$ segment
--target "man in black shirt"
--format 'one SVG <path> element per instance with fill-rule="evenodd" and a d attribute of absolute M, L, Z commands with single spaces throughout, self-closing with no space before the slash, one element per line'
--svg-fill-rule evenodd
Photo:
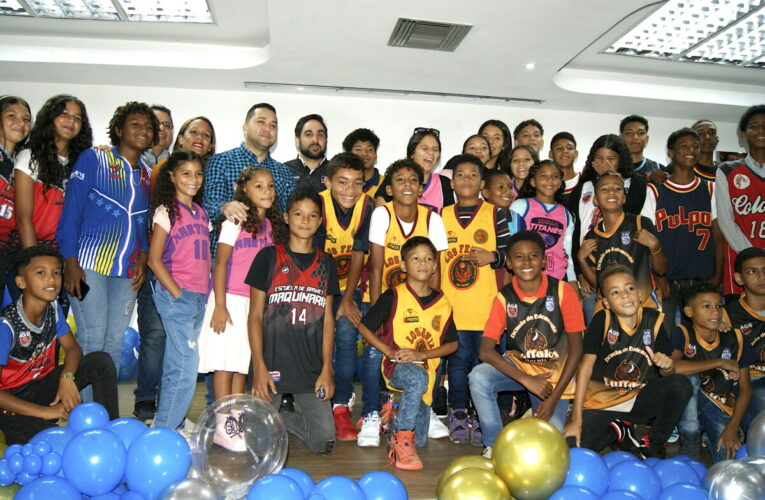
<path fill-rule="evenodd" d="M 326 158 L 327 129 L 323 118 L 317 114 L 309 114 L 299 119 L 295 128 L 295 145 L 299 152 L 296 158 L 285 163 L 294 179 L 297 187 L 310 187 L 319 192 L 325 189 L 324 179 L 326 175 L 328 162 Z"/>

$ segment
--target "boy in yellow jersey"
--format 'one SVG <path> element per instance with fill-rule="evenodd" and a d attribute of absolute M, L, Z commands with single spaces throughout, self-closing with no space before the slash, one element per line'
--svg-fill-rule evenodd
<path fill-rule="evenodd" d="M 598 451 L 608 446 L 630 452 L 641 457 L 663 456 L 665 443 L 682 416 L 684 408 L 692 393 L 691 385 L 685 376 L 676 374 L 670 356 L 672 350 L 669 337 L 663 326 L 663 314 L 655 309 L 641 306 L 637 283 L 629 267 L 618 263 L 605 269 L 598 275 L 605 309 L 595 314 L 587 330 L 583 344 L 583 354 L 576 381 L 576 393 L 571 420 L 564 430 L 564 435 L 572 440 L 570 444 Z M 632 423 L 652 423 L 651 431 L 646 440 L 640 441 L 634 435 Z"/>
<path fill-rule="evenodd" d="M 360 128 L 350 132 L 343 141 L 342 146 L 344 151 L 358 155 L 362 160 L 364 164 L 364 182 L 363 191 L 374 200 L 375 195 L 384 178 L 375 167 L 377 160 L 377 152 L 380 141 L 379 137 L 371 130 L 366 128 Z"/>
<path fill-rule="evenodd" d="M 400 252 L 405 241 L 414 236 L 424 236 L 429 238 L 439 252 L 447 249 L 446 234 L 441 217 L 426 207 L 418 204 L 418 198 L 422 192 L 424 180 L 424 173 L 421 167 L 411 159 L 403 159 L 390 164 L 384 176 L 391 181 L 385 188 L 392 201 L 374 209 L 370 223 L 369 239 L 370 243 L 369 266 L 369 291 L 370 305 L 373 306 L 380 294 L 386 290 L 404 282 L 406 273 L 402 271 Z M 432 412 L 429 438 L 444 438 L 448 436 L 448 429 Z M 440 274 L 438 270 L 431 276 L 431 288 L 440 288 Z M 436 262 L 438 267 L 438 255 Z"/>
<path fill-rule="evenodd" d="M 507 266 L 515 274 L 510 284 L 504 286 L 494 298 L 489 317 L 486 322 L 480 348 L 480 359 L 484 362 L 472 369 L 469 378 L 470 391 L 483 433 L 484 456 L 490 459 L 494 442 L 503 426 L 495 392 L 529 390 L 535 417 L 548 421 L 559 429 L 563 428 L 568 407 L 568 401 L 573 395 L 572 379 L 581 355 L 584 324 L 582 308 L 577 292 L 567 283 L 548 276 L 542 270 L 545 264 L 545 244 L 538 232 L 525 230 L 511 236 L 507 248 Z M 508 331 L 504 356 L 495 349 L 504 331 Z"/>
<path fill-rule="evenodd" d="M 356 364 L 356 342 L 358 334 L 356 327 L 361 319 L 360 305 L 361 298 L 357 288 L 368 249 L 368 237 L 369 223 L 374 205 L 372 199 L 363 193 L 363 162 L 357 155 L 350 153 L 339 153 L 329 161 L 324 182 L 327 189 L 319 194 L 322 201 L 322 224 L 315 237 L 314 245 L 321 248 L 336 261 L 341 297 L 335 301 L 335 342 L 334 365 L 336 390 L 332 401 L 336 438 L 341 441 L 352 441 L 357 439 L 357 432 L 350 419 L 351 413 L 349 405 L 353 391 L 353 380 Z M 379 375 L 369 384 L 363 384 L 365 389 L 372 388 L 374 404 L 379 405 L 378 397 Z M 366 412 L 380 411 L 374 407 Z M 379 418 L 377 433 L 379 437 Z"/>
<path fill-rule="evenodd" d="M 477 446 L 481 446 L 482 438 L 479 424 L 474 414 L 468 415 L 468 372 L 479 363 L 478 355 L 485 320 L 489 315 L 493 299 L 504 282 L 505 249 L 509 235 L 508 224 L 500 209 L 492 204 L 481 200 L 479 195 L 484 185 L 482 178 L 483 165 L 477 157 L 464 153 L 452 159 L 454 166 L 451 184 L 456 194 L 457 204 L 445 207 L 441 214 L 447 234 L 448 249 L 440 254 L 442 289 L 454 308 L 454 319 L 458 334 L 459 348 L 448 360 L 447 370 L 449 381 L 448 403 L 451 410 L 449 414 L 449 429 L 451 442 L 461 444 L 471 441 Z"/>
<path fill-rule="evenodd" d="M 457 335 L 452 319 L 452 307 L 442 291 L 432 289 L 430 282 L 438 267 L 438 251 L 428 238 L 421 236 L 412 236 L 402 245 L 400 269 L 406 281 L 390 288 L 380 295 L 360 324 L 359 329 L 364 339 L 384 354 L 382 372 L 388 386 L 393 390 L 402 391 L 399 410 L 391 426 L 389 457 L 398 469 L 419 470 L 423 467 L 415 448 L 426 446 L 430 419 L 433 389 L 440 358 L 457 351 Z M 373 333 L 380 329 L 380 336 Z"/>

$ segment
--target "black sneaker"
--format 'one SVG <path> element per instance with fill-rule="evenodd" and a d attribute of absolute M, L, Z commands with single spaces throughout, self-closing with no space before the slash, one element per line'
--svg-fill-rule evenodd
<path fill-rule="evenodd" d="M 649 436 L 646 435 L 641 438 L 641 442 L 640 451 L 644 458 L 648 458 L 653 457 L 657 458 L 662 459 L 666 458 L 666 444 L 658 444 L 651 441 Z"/>
<path fill-rule="evenodd" d="M 152 399 L 147 401 L 136 402 L 134 407 L 134 411 L 133 413 L 136 418 L 143 421 L 153 419 L 156 413 L 157 409 L 156 403 Z"/>
<path fill-rule="evenodd" d="M 635 436 L 635 432 L 631 423 L 621 419 L 615 419 L 609 423 L 609 424 L 616 434 L 617 438 L 614 444 L 617 449 L 623 451 L 630 453 L 641 459 L 647 458 L 643 453 L 643 442 Z"/>
<path fill-rule="evenodd" d="M 445 387 L 439 386 L 436 391 L 436 396 L 434 400 L 432 405 L 433 409 L 437 416 L 442 417 L 446 416 L 448 412 L 447 407 L 447 391 Z"/>

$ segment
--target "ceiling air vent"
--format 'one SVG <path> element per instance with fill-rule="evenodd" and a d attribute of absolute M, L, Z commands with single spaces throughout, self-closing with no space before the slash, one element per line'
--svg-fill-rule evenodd
<path fill-rule="evenodd" d="M 389 40 L 388 45 L 396 47 L 403 47 L 453 52 L 473 26 L 429 21 L 399 18 Z"/>

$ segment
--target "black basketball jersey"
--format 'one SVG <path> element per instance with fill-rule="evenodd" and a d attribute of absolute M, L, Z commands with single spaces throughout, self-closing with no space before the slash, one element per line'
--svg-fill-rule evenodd
<path fill-rule="evenodd" d="M 737 300 L 726 303 L 725 310 L 728 316 L 728 321 L 734 329 L 739 330 L 744 341 L 749 343 L 754 352 L 754 361 L 750 366 L 750 377 L 754 379 L 765 376 L 765 316 L 761 316 L 747 305 L 743 296 Z"/>
<path fill-rule="evenodd" d="M 683 359 L 691 361 L 702 361 L 716 359 L 730 359 L 740 361 L 743 349 L 743 340 L 740 332 L 736 330 L 725 332 L 718 332 L 714 341 L 708 342 L 696 334 L 695 329 L 680 325 L 676 326 L 681 329 L 685 339 L 683 355 Z M 729 415 L 732 415 L 735 404 L 735 396 L 733 389 L 736 381 L 729 379 L 726 371 L 719 369 L 712 369 L 699 374 L 702 393 Z"/>

